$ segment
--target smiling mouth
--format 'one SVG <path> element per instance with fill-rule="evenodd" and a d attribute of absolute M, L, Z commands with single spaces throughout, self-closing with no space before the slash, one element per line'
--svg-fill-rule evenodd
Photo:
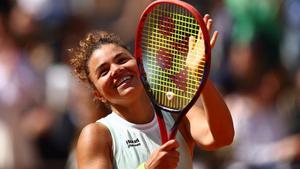
<path fill-rule="evenodd" d="M 128 75 L 129 76 L 125 76 L 121 78 L 116 81 L 115 86 L 118 87 L 122 85 L 122 84 L 128 82 L 131 78 L 132 80 L 132 76 Z"/>

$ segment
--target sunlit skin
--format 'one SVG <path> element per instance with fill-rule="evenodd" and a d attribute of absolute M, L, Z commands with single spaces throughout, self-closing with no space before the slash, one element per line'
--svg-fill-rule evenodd
<path fill-rule="evenodd" d="M 93 52 L 89 62 L 88 61 L 88 66 L 90 73 L 90 79 L 94 84 L 97 90 L 94 91 L 95 94 L 102 102 L 109 103 L 114 112 L 115 112 L 130 122 L 139 124 L 148 122 L 153 118 L 152 112 L 152 108 L 150 104 L 143 104 L 150 102 L 150 101 L 144 90 L 143 86 L 138 76 L 138 69 L 136 61 L 134 57 L 125 49 L 121 47 L 114 44 L 105 44 L 98 49 Z M 140 106 L 149 113 L 141 113 L 147 115 L 149 115 L 143 119 L 142 114 L 140 119 L 136 119 L 136 110 L 140 110 Z"/>
<path fill-rule="evenodd" d="M 95 96 L 103 102 L 109 103 L 113 111 L 129 122 L 140 124 L 144 124 L 151 121 L 154 117 L 154 110 L 139 78 L 137 64 L 133 56 L 125 49 L 114 44 L 104 44 L 93 52 L 88 63 L 89 77 L 96 88 L 94 92 Z M 189 146 L 191 155 L 196 144 L 203 149 L 208 150 L 213 150 L 231 143 L 233 138 L 234 132 L 230 113 L 221 96 L 210 80 L 208 80 L 206 85 L 203 90 L 201 96 L 187 114 L 179 129 Z M 84 128 L 79 138 L 77 146 L 77 160 L 79 169 L 97 169 L 95 168 L 109 169 L 113 169 L 112 139 L 108 129 L 104 125 L 97 123 L 92 123 Z M 176 168 L 179 158 L 179 153 L 175 150 L 179 146 L 177 140 L 170 140 L 161 146 L 151 154 L 145 165 L 146 169 L 153 169 L 157 168 L 170 169 Z M 207 14 L 203 19 L 210 31 L 212 21 Z M 217 37 L 216 31 L 212 36 L 211 46 L 213 46 Z"/>

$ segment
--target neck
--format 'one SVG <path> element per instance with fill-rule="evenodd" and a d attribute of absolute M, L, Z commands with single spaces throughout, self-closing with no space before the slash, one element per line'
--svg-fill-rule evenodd
<path fill-rule="evenodd" d="M 145 94 L 144 94 L 136 100 L 128 104 L 125 105 L 127 106 L 119 105 L 112 105 L 112 110 L 126 120 L 132 123 L 139 124 L 144 124 L 149 122 L 153 119 L 154 115 L 154 111 L 150 100 L 148 96 Z"/>

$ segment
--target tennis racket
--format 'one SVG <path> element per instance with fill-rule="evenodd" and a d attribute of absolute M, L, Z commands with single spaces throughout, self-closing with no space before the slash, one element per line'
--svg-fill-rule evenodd
<path fill-rule="evenodd" d="M 140 73 L 140 77 L 142 81 L 146 91 L 150 98 L 156 113 L 161 135 L 162 143 L 175 138 L 180 122 L 198 98 L 204 86 L 208 76 L 210 67 L 210 39 L 208 31 L 200 13 L 192 6 L 185 2 L 177 0 L 159 0 L 153 2 L 145 9 L 140 18 L 136 34 L 135 45 L 135 57 L 137 61 Z M 169 136 L 162 114 L 162 110 L 170 113 L 174 113 L 178 115 L 176 120 L 170 131 Z"/>

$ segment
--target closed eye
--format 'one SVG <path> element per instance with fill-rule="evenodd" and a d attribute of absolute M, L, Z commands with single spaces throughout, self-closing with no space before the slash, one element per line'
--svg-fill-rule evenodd
<path fill-rule="evenodd" d="M 102 77 L 108 74 L 109 70 L 109 66 L 107 65 L 102 65 L 104 66 L 100 66 L 100 67 L 97 71 L 97 75 L 96 73 L 98 80 L 101 76 Z"/>
<path fill-rule="evenodd" d="M 99 77 L 103 77 L 104 76 L 109 72 L 108 69 L 103 69 L 105 70 L 101 70 L 99 73 Z"/>
<path fill-rule="evenodd" d="M 129 59 L 129 58 L 122 57 L 117 60 L 117 64 L 122 64 L 126 63 Z"/>
<path fill-rule="evenodd" d="M 130 58 L 131 59 L 132 58 L 125 53 L 122 53 L 118 54 L 115 58 L 115 63 L 119 64 L 123 64 L 127 62 Z"/>

